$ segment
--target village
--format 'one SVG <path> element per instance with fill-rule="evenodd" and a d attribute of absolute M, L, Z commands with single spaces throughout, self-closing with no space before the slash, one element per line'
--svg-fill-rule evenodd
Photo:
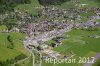
<path fill-rule="evenodd" d="M 100 0 L 1 0 L 0 3 L 0 66 L 100 66 Z"/>
<path fill-rule="evenodd" d="M 30 51 L 33 51 L 33 48 L 38 50 L 42 56 L 43 53 L 47 54 L 47 56 L 43 56 L 44 59 L 48 57 L 57 58 L 68 58 L 75 55 L 73 51 L 71 51 L 71 55 L 70 56 L 59 54 L 61 53 L 52 50 L 52 48 L 62 45 L 62 40 L 65 40 L 63 39 L 68 38 L 68 36 L 66 37 L 62 36 L 63 33 L 70 31 L 74 29 L 82 29 L 82 30 L 90 28 L 100 28 L 100 23 L 95 21 L 97 20 L 95 19 L 100 19 L 100 10 L 99 8 L 87 9 L 75 10 L 77 9 L 72 9 L 65 11 L 67 10 L 61 10 L 53 8 L 45 7 L 47 8 L 44 8 L 41 15 L 43 15 L 45 17 L 42 21 L 34 23 L 28 24 L 27 28 L 27 32 L 29 36 L 28 38 L 27 36 L 24 42 L 24 46 Z M 85 22 L 82 21 L 78 23 L 75 23 L 73 19 L 81 19 L 81 16 L 78 14 L 89 12 L 92 11 L 94 12 L 92 13 L 96 14 L 92 16 L 88 16 L 88 19 L 90 19 Z M 66 14 L 69 16 L 66 16 L 70 19 L 72 20 L 57 20 L 57 19 L 62 17 L 66 15 Z M 55 41 L 55 43 L 50 44 L 52 45 L 45 44 L 46 41 L 48 41 L 51 40 Z M 40 61 L 42 58 L 41 56 L 41 58 Z M 58 37 L 60 38 L 57 38 Z"/>
<path fill-rule="evenodd" d="M 40 11 L 39 12 L 38 16 L 33 16 L 27 13 L 28 12 L 23 12 L 17 11 L 10 13 L 11 18 L 18 17 L 19 20 L 17 21 L 15 25 L 12 24 L 11 26 L 15 26 L 12 29 L 8 30 L 8 29 L 0 31 L 5 33 L 8 32 L 22 32 L 27 34 L 28 36 L 25 38 L 24 43 L 24 47 L 30 51 L 33 55 L 34 57 L 34 52 L 33 52 L 34 50 L 38 52 L 40 55 L 40 61 L 42 64 L 42 59 L 44 59 L 48 57 L 55 58 L 63 58 L 65 59 L 70 57 L 76 54 L 72 51 L 70 51 L 71 55 L 69 56 L 61 54 L 59 52 L 52 50 L 54 47 L 61 46 L 62 44 L 62 40 L 64 40 L 64 39 L 69 37 L 67 36 L 62 36 L 62 34 L 63 34 L 70 31 L 75 29 L 90 30 L 90 31 L 93 30 L 100 28 L 100 22 L 96 21 L 99 20 L 100 20 L 100 8 L 87 8 L 77 9 L 73 8 L 67 9 L 61 9 L 54 7 L 45 7 Z M 92 13 L 92 15 L 88 15 L 87 17 L 85 16 L 87 19 L 88 20 L 83 20 L 83 16 L 82 18 L 81 14 L 89 14 L 87 13 Z M 4 14 L 6 15 L 0 15 L 1 17 L 0 16 L 1 22 L 5 19 L 3 19 L 1 18 L 5 18 L 3 17 L 8 18 L 9 18 L 9 14 Z M 51 40 L 55 41 L 55 43 L 52 43 L 49 45 L 44 42 L 48 41 Z M 79 22 L 75 22 L 75 20 L 79 20 Z M 42 56 L 42 54 L 46 54 L 46 56 Z M 96 38 L 100 37 L 100 36 L 97 35 Z"/>

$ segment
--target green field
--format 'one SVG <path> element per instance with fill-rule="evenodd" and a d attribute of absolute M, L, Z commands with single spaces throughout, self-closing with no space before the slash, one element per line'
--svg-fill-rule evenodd
<path fill-rule="evenodd" d="M 78 47 L 84 47 L 83 50 L 85 48 L 86 51 L 87 49 L 93 51 L 91 50 L 95 51 L 95 52 L 100 50 L 98 45 L 100 41 L 99 42 L 100 38 L 92 38 L 87 36 L 91 36 L 100 35 L 100 29 L 99 29 L 95 31 L 91 31 L 79 30 L 73 30 L 69 32 L 68 31 L 69 38 L 68 38 L 64 40 L 63 41 L 63 46 L 55 48 L 54 49 L 60 51 L 60 49 L 58 50 L 58 48 L 66 47 L 70 47 L 67 50 L 70 50 L 71 47 L 72 45 L 73 46 L 76 45 L 77 47 L 77 48 L 75 46 L 75 49 L 79 52 L 77 49 L 79 48 Z M 88 48 L 89 46 L 90 48 L 91 49 Z M 74 49 L 73 47 L 72 49 Z M 95 49 L 96 47 L 96 51 Z M 67 34 L 67 33 L 66 32 L 66 34 Z M 92 46 L 93 46 L 93 47 L 92 48 Z M 65 48 L 63 48 L 63 49 L 64 49 Z M 62 50 L 61 51 L 62 53 Z M 82 53 L 82 55 L 83 55 L 83 54 Z"/>
<path fill-rule="evenodd" d="M 73 0 L 73 3 L 72 1 L 66 2 L 60 5 L 57 5 L 57 7 L 61 8 L 65 8 L 63 9 L 68 8 L 82 8 L 87 7 L 85 8 L 96 7 L 100 7 L 100 2 L 99 4 L 100 1 L 98 0 Z M 82 4 L 87 4 L 84 6 L 79 6 Z M 79 1 L 77 2 L 75 4 L 75 1 Z M 91 4 L 92 4 L 92 5 L 91 6 Z"/>
<path fill-rule="evenodd" d="M 39 0 L 31 0 L 31 3 L 29 4 L 21 4 L 15 7 L 15 11 L 16 10 L 24 11 L 25 13 L 25 11 L 29 13 L 29 14 L 36 15 L 38 14 L 38 9 L 39 11 L 41 7 L 41 6 L 38 1 Z M 40 7 L 40 8 L 36 8 L 39 7 Z"/>
<path fill-rule="evenodd" d="M 27 50 L 24 48 L 22 40 L 25 38 L 26 34 L 14 32 L 12 33 L 4 33 L 0 32 L 0 57 L 0 61 L 6 61 L 7 59 L 11 60 L 10 59 L 14 58 L 19 55 L 21 54 L 25 54 L 27 57 L 29 55 Z M 14 48 L 12 49 L 6 47 L 10 45 L 10 43 L 7 39 L 7 36 L 10 35 L 14 44 Z M 6 28 L 3 24 L 1 27 L 0 25 L 0 30 L 1 32 L 1 30 Z"/>
<path fill-rule="evenodd" d="M 20 39 L 23 39 L 25 35 L 20 33 L 0 33 L 0 60 L 6 61 L 4 60 L 13 58 L 22 53 L 27 55 L 27 50 L 25 50 L 22 42 Z M 10 34 L 12 36 L 14 45 L 14 49 L 11 49 L 7 48 L 7 45 L 11 44 L 7 41 L 7 36 Z"/>
<path fill-rule="evenodd" d="M 64 55 L 70 55 L 71 53 L 70 54 L 71 50 L 75 55 L 74 58 L 77 59 L 80 59 L 77 57 L 92 57 L 96 55 L 96 54 L 100 52 L 100 44 L 99 46 L 100 42 L 100 38 L 96 38 L 90 37 L 88 36 L 92 36 L 99 35 L 100 37 L 100 29 L 93 31 L 89 31 L 77 29 L 73 30 L 67 33 L 64 34 L 68 35 L 70 36 L 61 42 L 64 43 L 60 46 L 54 48 L 53 50 L 59 52 Z M 57 64 L 54 66 L 83 66 L 83 64 L 82 63 L 78 63 L 78 60 L 77 61 L 76 63 L 65 63 Z M 45 63 L 45 60 L 43 63 L 43 66 L 48 66 L 46 65 L 50 66 L 55 64 L 48 63 Z M 48 41 L 48 44 L 52 43 L 54 41 Z M 95 65 L 96 66 L 97 62 Z"/>
<path fill-rule="evenodd" d="M 72 51 L 74 51 L 72 52 L 76 54 L 76 57 L 90 57 L 95 55 L 95 54 L 100 52 L 100 44 L 99 46 L 100 42 L 100 38 L 96 38 L 90 37 L 88 36 L 92 36 L 99 35 L 100 37 L 100 28 L 99 30 L 93 31 L 78 30 L 73 30 L 65 34 L 68 34 L 69 36 L 70 37 L 62 41 L 63 45 L 61 46 L 57 46 L 59 47 L 54 48 L 54 50 L 59 52 L 63 54 L 68 54 Z"/>
<path fill-rule="evenodd" d="M 93 65 L 94 66 L 99 66 L 100 64 L 100 59 L 96 61 Z"/>

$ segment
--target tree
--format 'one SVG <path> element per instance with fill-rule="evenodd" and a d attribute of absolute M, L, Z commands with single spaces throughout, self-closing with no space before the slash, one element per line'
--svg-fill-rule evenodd
<path fill-rule="evenodd" d="M 7 26 L 5 27 L 9 28 L 7 29 L 10 30 L 15 26 L 17 25 L 16 21 L 17 23 L 17 18 L 16 17 L 12 17 L 10 14 L 8 17 L 3 20 L 3 24 Z"/>
<path fill-rule="evenodd" d="M 4 13 L 7 12 L 15 10 L 14 9 L 14 7 L 15 7 L 20 4 L 26 4 L 30 3 L 30 0 L 0 0 L 0 13 Z"/>
<path fill-rule="evenodd" d="M 25 54 L 21 54 L 19 55 L 13 59 L 17 62 L 19 60 L 23 59 L 27 57 Z"/>
<path fill-rule="evenodd" d="M 41 5 L 46 5 L 57 4 L 61 4 L 65 2 L 66 1 L 70 1 L 68 0 L 38 0 Z"/>
<path fill-rule="evenodd" d="M 13 49 L 14 48 L 14 44 L 10 35 L 8 35 L 7 38 L 8 42 L 9 40 L 10 45 L 8 45 L 8 48 Z"/>

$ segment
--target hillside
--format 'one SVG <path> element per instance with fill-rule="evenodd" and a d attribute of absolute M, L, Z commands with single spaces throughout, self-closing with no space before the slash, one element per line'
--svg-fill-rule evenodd
<path fill-rule="evenodd" d="M 79 63 L 78 64 L 79 57 L 82 57 L 84 62 L 84 56 L 89 62 L 91 59 L 91 57 L 95 57 L 99 52 L 100 54 L 100 0 L 0 0 L 0 66 L 32 66 L 34 58 L 36 64 L 39 64 L 40 60 L 42 60 L 42 66 L 85 66 L 85 63 Z M 46 58 L 50 57 L 50 58 L 65 59 L 70 57 L 74 55 L 76 56 L 72 57 L 78 59 L 77 62 L 77 63 L 68 63 L 70 64 L 64 63 L 56 63 L 58 64 L 52 63 L 47 63 L 45 62 Z M 99 59 L 98 61 L 92 66 L 98 66 L 99 64 Z M 38 57 L 40 56 L 38 52 L 40 52 L 40 50 L 44 52 L 40 54 L 44 57 Z M 36 51 L 32 49 L 36 49 L 38 51 Z M 34 57 L 33 59 L 33 54 L 35 55 Z"/>

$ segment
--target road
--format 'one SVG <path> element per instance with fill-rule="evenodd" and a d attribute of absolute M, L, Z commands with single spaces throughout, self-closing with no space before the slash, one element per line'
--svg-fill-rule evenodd
<path fill-rule="evenodd" d="M 84 66 L 92 66 L 96 61 L 100 59 L 100 53 L 98 53 L 94 58 L 94 62 L 92 63 L 85 63 Z"/>
<path fill-rule="evenodd" d="M 62 35 L 62 34 L 71 30 L 73 26 L 73 24 L 70 24 L 70 25 L 63 29 L 57 30 L 53 30 L 49 32 L 45 32 L 42 34 L 37 36 L 37 38 L 36 36 L 34 40 L 32 39 L 33 37 L 28 38 L 30 39 L 30 41 L 25 43 L 24 41 L 24 44 L 25 48 L 28 49 L 25 47 L 29 44 L 38 45 L 38 41 L 41 40 L 43 41 L 41 42 L 45 42 L 49 40 L 50 40 L 55 37 L 58 36 Z M 33 48 L 32 49 L 32 50 L 28 50 L 32 53 L 33 57 L 33 66 L 35 66 L 34 62 L 35 58 L 34 60 L 34 54 L 33 50 L 34 50 L 38 52 L 40 55 L 40 62 L 39 66 L 43 65 L 42 64 L 42 58 L 41 60 L 42 56 L 42 53 Z"/>
<path fill-rule="evenodd" d="M 31 57 L 31 55 L 23 59 L 18 61 L 11 65 L 11 66 L 15 66 L 15 64 L 18 64 L 25 61 Z"/>

